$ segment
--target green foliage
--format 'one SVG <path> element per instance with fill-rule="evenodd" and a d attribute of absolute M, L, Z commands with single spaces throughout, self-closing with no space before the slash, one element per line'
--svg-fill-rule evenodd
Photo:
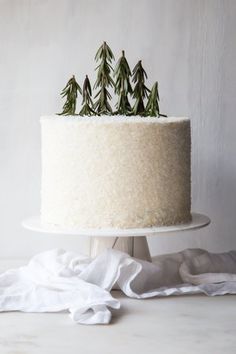
<path fill-rule="evenodd" d="M 100 64 L 96 67 L 97 73 L 97 79 L 94 86 L 95 89 L 100 88 L 98 92 L 95 97 L 97 100 L 94 105 L 95 110 L 99 114 L 112 114 L 112 109 L 109 103 L 111 96 L 108 90 L 109 87 L 114 87 L 114 82 L 111 76 L 111 71 L 113 71 L 111 64 L 114 59 L 114 55 L 109 47 L 105 41 L 98 50 L 95 57 L 96 62 L 100 61 Z"/>
<path fill-rule="evenodd" d="M 142 65 L 142 61 L 140 59 L 134 68 L 132 73 L 133 77 L 132 81 L 134 82 L 135 86 L 133 92 L 133 98 L 135 98 L 135 103 L 131 113 L 134 115 L 145 115 L 145 112 L 144 99 L 147 98 L 148 94 L 151 91 L 146 87 L 145 82 L 146 78 L 147 80 L 147 75 Z"/>
<path fill-rule="evenodd" d="M 62 113 L 59 113 L 59 115 L 76 115 L 76 103 L 78 95 L 78 90 L 81 95 L 82 93 L 81 89 L 80 87 L 76 80 L 74 75 L 73 75 L 64 88 L 61 93 L 62 98 L 66 97 L 66 101 L 63 107 L 63 109 Z"/>
<path fill-rule="evenodd" d="M 147 116 L 156 117 L 156 116 L 161 117 L 159 116 L 167 117 L 166 115 L 160 114 L 159 103 L 160 99 L 159 98 L 158 86 L 158 82 L 155 82 L 153 86 L 149 95 L 148 100 L 145 111 L 145 115 Z"/>
<path fill-rule="evenodd" d="M 89 79 L 87 75 L 86 76 L 83 84 L 82 99 L 83 97 L 82 105 L 83 105 L 79 115 L 83 116 L 85 115 L 87 116 L 96 115 L 96 113 L 94 110 L 94 105 L 91 97 L 92 95 L 92 91 Z"/>
<path fill-rule="evenodd" d="M 119 114 L 129 115 L 131 112 L 131 106 L 128 99 L 128 94 L 132 94 L 133 92 L 132 87 L 130 81 L 131 71 L 128 63 L 125 57 L 125 53 L 123 49 L 122 54 L 122 55 L 118 61 L 115 68 L 114 73 L 115 78 L 116 76 L 115 87 L 115 93 L 118 94 L 118 101 L 116 105 L 117 111 L 114 113 Z"/>
<path fill-rule="evenodd" d="M 117 63 L 114 70 L 115 83 L 112 78 L 112 74 L 113 70 L 112 65 L 113 60 L 115 59 L 111 49 L 105 41 L 99 48 L 95 56 L 95 60 L 98 64 L 96 68 L 97 76 L 94 86 L 97 92 L 94 98 L 96 102 L 93 104 L 91 85 L 87 74 L 83 84 L 83 89 L 82 91 L 74 76 L 72 76 L 63 89 L 61 93 L 62 98 L 66 99 L 61 113 L 57 115 L 77 115 L 76 108 L 78 93 L 82 95 L 82 107 L 79 113 L 82 116 L 119 114 L 128 116 L 135 115 L 157 117 L 161 116 L 166 117 L 166 115 L 160 113 L 159 102 L 158 84 L 156 81 L 151 90 L 145 85 L 147 74 L 142 65 L 142 61 L 140 59 L 132 71 L 132 74 L 126 58 L 124 50 L 122 50 L 122 54 Z M 115 95 L 118 95 L 118 100 L 116 103 L 116 111 L 113 113 L 110 103 L 112 97 L 108 88 L 114 88 Z M 131 95 L 135 101 L 132 108 L 129 101 Z M 130 81 L 131 75 L 134 87 L 133 89 Z M 145 109 L 145 102 L 147 98 L 147 103 Z"/>

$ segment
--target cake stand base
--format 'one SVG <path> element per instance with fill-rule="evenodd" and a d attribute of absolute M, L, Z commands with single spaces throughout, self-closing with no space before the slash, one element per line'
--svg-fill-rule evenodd
<path fill-rule="evenodd" d="M 135 237 L 129 236 L 131 237 L 92 237 L 90 241 L 90 257 L 94 258 L 106 249 L 109 248 L 115 249 L 126 253 L 135 258 L 142 259 L 142 260 L 151 261 L 151 258 L 148 245 L 147 240 L 145 236 Z"/>
<path fill-rule="evenodd" d="M 27 219 L 22 222 L 23 227 L 27 228 L 27 229 L 41 233 L 47 233 L 56 235 L 61 234 L 68 235 L 72 235 L 84 237 L 90 237 L 90 253 L 91 257 L 95 257 L 107 248 L 113 248 L 127 253 L 133 257 L 149 261 L 151 261 L 151 259 L 146 236 L 150 236 L 164 235 L 170 233 L 175 233 L 185 231 L 196 230 L 209 225 L 210 221 L 209 217 L 205 215 L 197 213 L 192 213 L 192 220 L 186 223 L 176 225 L 130 229 L 118 229 L 114 228 L 106 229 L 95 229 L 67 228 L 63 228 L 59 226 L 48 224 L 44 225 L 41 221 L 40 216 L 35 216 Z"/>

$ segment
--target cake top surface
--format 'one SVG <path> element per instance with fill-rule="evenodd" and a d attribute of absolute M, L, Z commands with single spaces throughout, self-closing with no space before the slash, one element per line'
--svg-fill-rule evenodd
<path fill-rule="evenodd" d="M 132 123 L 152 123 L 161 124 L 174 123 L 186 121 L 189 121 L 189 118 L 185 117 L 167 117 L 159 118 L 153 117 L 131 116 L 124 116 L 120 115 L 112 116 L 107 115 L 95 116 L 67 116 L 49 115 L 45 115 L 40 118 L 41 122 L 45 120 L 56 121 L 64 123 L 79 122 L 84 122 L 107 123 L 125 123 L 123 122 Z"/>

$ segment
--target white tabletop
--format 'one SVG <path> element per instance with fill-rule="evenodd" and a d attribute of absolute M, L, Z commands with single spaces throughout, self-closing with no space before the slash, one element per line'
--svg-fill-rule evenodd
<path fill-rule="evenodd" d="M 171 297 L 159 299 L 137 300 L 129 299 L 117 291 L 112 294 L 121 300 L 121 309 L 114 312 L 112 324 L 105 326 L 89 326 L 77 325 L 72 322 L 67 313 L 44 314 L 6 313 L 0 314 L 0 354 L 12 353 L 37 354 L 79 354 L 119 354 L 124 353 L 147 354 L 183 354 L 187 353 L 196 354 L 235 354 L 236 338 L 235 334 L 236 328 L 236 309 L 235 304 L 236 296 L 208 297 L 203 295 Z M 0 262 L 0 270 L 6 269 L 13 266 L 18 265 L 23 262 L 6 262 Z"/>

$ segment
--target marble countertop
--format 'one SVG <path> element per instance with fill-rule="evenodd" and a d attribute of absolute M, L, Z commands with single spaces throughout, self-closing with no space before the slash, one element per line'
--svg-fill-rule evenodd
<path fill-rule="evenodd" d="M 231 354 L 235 353 L 236 343 L 236 308 L 235 304 L 236 296 L 208 297 L 200 295 L 163 298 L 159 299 L 136 300 L 125 297 L 118 291 L 114 291 L 113 295 L 121 300 L 121 309 L 114 312 L 112 323 L 108 325 L 86 326 L 73 324 L 67 313 L 44 314 L 11 312 L 0 314 L 0 354 L 79 354 L 114 354 L 123 353 L 152 354 L 156 353 L 165 354 Z M 23 261 L 0 261 L 0 272 L 13 266 L 18 266 Z"/>

